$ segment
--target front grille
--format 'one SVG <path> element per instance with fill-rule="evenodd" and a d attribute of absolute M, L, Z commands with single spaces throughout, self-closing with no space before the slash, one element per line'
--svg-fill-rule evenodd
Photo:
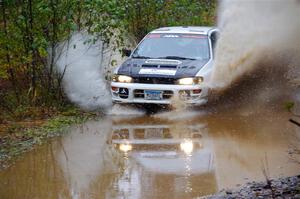
<path fill-rule="evenodd" d="M 173 95 L 173 91 L 164 91 L 163 94 L 163 99 L 170 99 Z"/>
<path fill-rule="evenodd" d="M 141 89 L 137 90 L 134 90 L 134 97 L 137 98 L 144 98 L 145 94 L 144 96 L 144 90 L 139 90 Z"/>
<path fill-rule="evenodd" d="M 137 77 L 139 78 L 134 78 L 134 83 L 152 84 L 175 84 L 177 80 L 173 78 L 165 78 L 149 77 Z"/>
<path fill-rule="evenodd" d="M 140 89 L 137 89 L 133 91 L 134 97 L 136 98 L 140 98 L 144 99 L 145 97 L 144 90 Z M 169 90 L 165 91 L 161 91 L 164 93 L 162 95 L 163 99 L 168 99 L 172 98 L 173 94 L 173 91 L 168 91 Z"/>

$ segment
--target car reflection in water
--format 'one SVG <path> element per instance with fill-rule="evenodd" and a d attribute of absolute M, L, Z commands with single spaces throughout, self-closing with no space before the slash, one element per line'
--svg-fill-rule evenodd
<path fill-rule="evenodd" d="M 173 198 L 182 197 L 186 198 L 204 195 L 212 193 L 217 189 L 213 161 L 213 153 L 207 135 L 207 129 L 205 125 L 184 126 L 160 125 L 119 125 L 113 127 L 113 131 L 109 143 L 113 145 L 115 149 L 122 153 L 125 161 L 123 173 L 116 183 L 123 194 L 131 197 L 156 198 Z M 126 187 L 131 188 L 124 191 L 124 183 L 128 183 Z"/>

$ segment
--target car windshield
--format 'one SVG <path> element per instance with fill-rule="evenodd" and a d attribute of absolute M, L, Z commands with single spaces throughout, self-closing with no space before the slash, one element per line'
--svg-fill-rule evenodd
<path fill-rule="evenodd" d="M 210 59 L 210 54 L 209 45 L 207 36 L 203 35 L 195 34 L 150 34 L 146 36 L 146 37 L 133 53 L 132 58 L 147 58 L 184 59 L 199 60 Z"/>

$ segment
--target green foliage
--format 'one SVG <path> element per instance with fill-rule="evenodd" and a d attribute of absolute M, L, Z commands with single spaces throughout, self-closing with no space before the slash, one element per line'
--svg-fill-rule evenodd
<path fill-rule="evenodd" d="M 95 36 L 93 41 L 86 41 L 91 44 L 100 38 L 108 43 L 111 38 L 116 39 L 115 43 L 122 46 L 124 35 L 127 34 L 134 35 L 138 41 L 151 30 L 163 26 L 188 25 L 213 25 L 215 17 L 216 0 L 149 0 L 145 1 L 127 0 L 36 0 L 26 0 L 22 1 L 10 0 L 2 0 L 0 10 L 0 78 L 0 88 L 2 80 L 11 82 L 8 90 L 13 93 L 15 100 L 18 104 L 24 104 L 53 106 L 59 103 L 64 104 L 65 100 L 64 95 L 61 89 L 61 76 L 54 73 L 55 59 L 55 48 L 61 42 L 69 39 L 74 32 L 79 31 L 86 31 Z M 122 36 L 116 37 L 116 30 Z"/>
<path fill-rule="evenodd" d="M 76 124 L 81 124 L 89 119 L 93 118 L 97 115 L 90 113 L 80 113 L 76 108 L 68 110 L 74 115 L 70 116 L 58 116 L 48 120 L 42 126 L 34 128 L 25 128 L 18 124 L 12 125 L 8 130 L 10 134 L 0 137 L 0 168 L 6 165 L 7 161 L 31 149 L 35 145 L 44 143 L 49 138 L 58 136 L 63 134 L 67 132 L 65 129 L 71 125 Z"/>
<path fill-rule="evenodd" d="M 124 4 L 126 9 L 126 20 L 129 31 L 134 34 L 137 39 L 141 39 L 143 37 L 150 31 L 156 28 L 166 26 L 210 26 L 214 25 L 215 19 L 215 13 L 217 2 L 216 0 L 152 0 L 142 1 L 128 0 L 124 0 Z"/>
<path fill-rule="evenodd" d="M 25 0 L 21 1 L 13 0 L 0 0 L 0 111 L 0 122 L 39 118 L 41 114 L 52 116 L 49 112 L 53 109 L 65 109 L 60 111 L 63 116 L 48 121 L 42 128 L 27 130 L 18 125 L 11 126 L 7 137 L 0 137 L 0 160 L 24 152 L 37 143 L 41 143 L 47 137 L 54 136 L 67 125 L 74 123 L 79 123 L 91 116 L 84 114 L 78 116 L 78 110 L 69 107 L 61 88 L 61 77 L 54 72 L 56 53 L 55 49 L 60 42 L 68 40 L 75 31 L 85 31 L 95 36 L 94 39 L 85 43 L 93 43 L 99 38 L 107 42 L 114 37 L 116 45 L 122 45 L 124 36 L 133 35 L 138 41 L 150 31 L 156 28 L 164 26 L 201 25 L 213 25 L 215 18 L 216 0 L 113 0 Z M 116 32 L 120 33 L 120 37 L 116 37 Z M 116 64 L 113 59 L 111 65 Z"/>
<path fill-rule="evenodd" d="M 293 102 L 286 102 L 284 105 L 285 109 L 290 112 L 291 112 L 293 108 L 295 105 L 295 103 Z"/>
<path fill-rule="evenodd" d="M 20 95 L 27 95 L 28 102 L 39 105 L 51 102 L 54 100 L 59 101 L 64 97 L 60 87 L 60 77 L 54 73 L 55 58 L 55 53 L 47 53 L 54 52 L 55 47 L 62 41 L 67 40 L 73 32 L 78 31 L 85 30 L 99 38 L 108 41 L 112 35 L 115 28 L 122 27 L 122 19 L 124 19 L 124 12 L 118 1 L 111 1 L 93 0 L 89 1 L 77 0 L 63 0 L 59 1 L 55 0 L 30 0 L 20 1 L 4 0 L 0 2 L 1 6 L 0 14 L 1 12 L 0 24 L 1 28 L 0 37 L 0 80 L 5 79 L 10 81 L 12 86 L 15 91 L 16 98 L 20 98 Z M 19 102 L 25 102 L 20 99 Z"/>

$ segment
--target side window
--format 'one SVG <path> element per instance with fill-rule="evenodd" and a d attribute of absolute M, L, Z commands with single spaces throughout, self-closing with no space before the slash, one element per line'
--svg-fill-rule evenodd
<path fill-rule="evenodd" d="M 216 47 L 219 36 L 219 32 L 218 31 L 214 31 L 211 35 L 210 37 L 212 45 L 212 49 L 214 53 Z"/>

